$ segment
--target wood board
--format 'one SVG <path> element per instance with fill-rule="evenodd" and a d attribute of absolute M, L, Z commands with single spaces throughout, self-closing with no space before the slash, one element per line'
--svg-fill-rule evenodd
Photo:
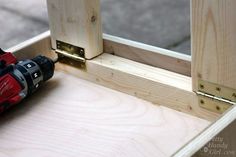
<path fill-rule="evenodd" d="M 155 106 L 148 102 L 95 84 L 82 80 L 67 73 L 57 71 L 53 79 L 46 84 L 34 95 L 17 107 L 0 117 L 0 157 L 11 156 L 23 157 L 32 156 L 56 156 L 60 157 L 65 156 L 107 157 L 114 156 L 133 156 L 137 157 L 142 156 L 170 156 L 210 124 L 208 121 L 204 120 L 160 106 Z"/>
<path fill-rule="evenodd" d="M 183 54 L 169 50 L 137 42 L 106 34 L 103 34 L 103 42 L 104 52 L 106 53 L 110 53 L 114 55 L 119 56 L 123 58 L 129 59 L 137 62 L 142 63 L 156 67 L 157 67 L 171 71 L 188 76 L 191 76 L 191 56 Z"/>
<path fill-rule="evenodd" d="M 51 32 L 52 42 L 52 48 L 57 49 L 56 41 L 61 41 L 84 49 L 85 53 L 85 59 L 91 59 L 97 56 L 103 52 L 102 34 L 102 30 L 100 10 L 100 0 L 70 0 L 68 3 L 68 0 L 47 0 L 48 13 L 49 17 L 49 23 Z"/>
<path fill-rule="evenodd" d="M 235 83 L 236 74 L 235 70 L 236 64 L 236 43 L 235 45 L 236 37 L 236 0 L 192 0 L 191 4 L 192 16 L 192 67 L 193 89 L 196 92 L 198 88 L 198 79 L 200 79 L 217 84 L 235 89 L 236 89 L 236 81 Z"/>

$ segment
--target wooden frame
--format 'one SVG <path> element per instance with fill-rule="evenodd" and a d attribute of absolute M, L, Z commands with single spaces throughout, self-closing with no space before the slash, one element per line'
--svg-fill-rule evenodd
<path fill-rule="evenodd" d="M 213 138 L 219 135 L 226 139 L 231 148 L 235 151 L 236 147 L 233 132 L 234 127 L 230 127 L 236 118 L 236 110 L 235 105 L 222 115 L 210 111 L 199 106 L 197 91 L 198 81 L 200 79 L 225 86 L 236 88 L 235 65 L 236 53 L 234 52 L 235 48 L 233 43 L 236 38 L 235 34 L 236 30 L 236 21 L 227 19 L 230 17 L 234 17 L 235 13 L 236 3 L 232 0 L 222 1 L 224 0 L 217 0 L 218 3 L 212 0 L 192 0 L 191 6 L 192 10 L 192 78 L 190 75 L 191 58 L 174 52 L 151 46 L 104 34 L 103 37 L 103 44 L 104 54 L 86 61 L 87 71 L 79 70 L 70 66 L 60 65 L 56 67 L 79 77 L 96 83 L 149 101 L 155 104 L 160 104 L 179 111 L 211 121 L 212 124 L 192 140 L 176 152 L 173 156 L 191 156 L 195 154 L 197 156 L 206 156 L 207 153 L 197 152 L 202 148 Z M 21 59 L 34 56 L 36 51 L 40 50 L 42 54 L 52 57 L 56 57 L 54 53 L 49 53 L 51 50 L 50 33 L 46 32 L 40 36 L 8 50 L 15 53 L 18 58 Z M 210 63 L 208 64 L 209 58 L 213 58 Z M 212 41 L 212 35 L 215 40 Z M 56 37 L 54 32 L 53 38 Z"/>

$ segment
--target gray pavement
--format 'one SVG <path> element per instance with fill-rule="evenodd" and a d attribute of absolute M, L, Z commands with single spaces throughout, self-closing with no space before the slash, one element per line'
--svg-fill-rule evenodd
<path fill-rule="evenodd" d="M 190 54 L 190 21 L 189 0 L 122 0 L 101 0 L 102 8 L 103 30 L 106 33 L 141 42 L 148 44 L 178 51 L 183 53 Z M 37 35 L 49 29 L 46 5 L 46 0 L 1 0 L 0 9 L 0 22 L 1 26 L 0 39 L 0 47 L 4 48 L 8 48 Z"/>

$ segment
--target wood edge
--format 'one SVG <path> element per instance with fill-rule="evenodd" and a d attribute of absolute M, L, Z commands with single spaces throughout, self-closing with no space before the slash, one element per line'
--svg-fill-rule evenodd
<path fill-rule="evenodd" d="M 191 56 L 168 50 L 161 48 L 148 45 L 134 41 L 117 37 L 110 35 L 105 34 L 103 35 L 104 41 L 104 52 L 109 53 L 128 59 L 142 63 L 156 67 L 162 68 L 171 71 L 182 74 L 187 76 L 191 76 Z"/>
<path fill-rule="evenodd" d="M 40 35 L 34 37 L 19 44 L 17 44 L 17 45 L 10 48 L 5 51 L 9 52 L 13 52 L 17 53 L 18 51 L 22 51 L 21 50 L 26 48 L 35 44 L 39 44 L 37 43 L 43 40 L 48 40 L 46 39 L 50 37 L 50 31 L 47 31 L 41 34 L 38 34 Z"/>
<path fill-rule="evenodd" d="M 158 47 L 153 46 L 138 42 L 130 40 L 115 36 L 103 33 L 103 39 L 105 40 L 109 40 L 117 43 L 134 47 L 141 49 L 146 49 L 144 50 L 150 51 L 154 53 L 163 55 L 178 59 L 186 61 L 191 62 L 191 56 L 177 52 L 173 51 Z"/>
<path fill-rule="evenodd" d="M 212 124 L 207 128 L 203 131 L 191 141 L 183 147 L 177 152 L 172 156 L 174 157 L 186 157 L 194 155 L 197 152 L 210 141 L 222 131 L 229 125 L 234 121 L 236 120 L 236 106 L 234 106 L 231 108 L 224 114 L 214 123 Z"/>

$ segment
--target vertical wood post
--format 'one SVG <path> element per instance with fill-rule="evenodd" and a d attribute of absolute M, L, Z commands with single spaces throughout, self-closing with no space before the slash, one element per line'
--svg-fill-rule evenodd
<path fill-rule="evenodd" d="M 220 86 L 236 89 L 236 0 L 191 0 L 191 7 L 192 21 L 191 25 L 192 45 L 192 68 L 193 90 L 198 92 L 199 84 L 199 80 L 201 80 L 217 84 Z M 236 121 L 234 115 L 234 122 L 227 127 L 216 136 L 217 137 L 222 139 L 227 144 L 227 148 L 222 151 L 235 152 L 236 143 L 235 138 L 235 126 Z M 214 154 L 208 154 L 210 153 L 203 150 L 195 154 L 195 156 L 202 157 L 210 156 L 214 156 Z M 217 143 L 213 140 L 208 139 L 204 142 L 210 141 L 210 145 L 211 144 Z M 209 149 L 210 152 L 212 148 L 208 148 L 208 144 L 205 143 L 205 149 Z M 201 137 L 194 139 L 197 141 L 201 142 Z M 228 120 L 226 116 L 224 116 L 224 121 L 227 122 Z M 223 152 L 218 156 L 224 156 Z M 234 110 L 235 112 L 235 106 L 231 111 Z M 227 156 L 235 156 L 230 154 Z M 219 149 L 216 148 L 218 152 Z M 218 90 L 220 91 L 220 87 Z M 216 121 L 216 125 L 218 124 Z"/>
<path fill-rule="evenodd" d="M 231 88 L 236 89 L 236 0 L 192 0 L 191 7 L 192 11 L 192 25 L 191 23 L 192 31 L 192 67 L 193 89 L 195 91 L 197 91 L 199 79 Z"/>
<path fill-rule="evenodd" d="M 56 40 L 61 41 L 79 47 L 84 48 L 85 52 L 85 58 L 88 59 L 94 58 L 103 52 L 102 29 L 101 25 L 100 4 L 100 0 L 47 0 L 48 11 L 50 28 L 52 41 L 52 48 L 56 50 Z"/>

